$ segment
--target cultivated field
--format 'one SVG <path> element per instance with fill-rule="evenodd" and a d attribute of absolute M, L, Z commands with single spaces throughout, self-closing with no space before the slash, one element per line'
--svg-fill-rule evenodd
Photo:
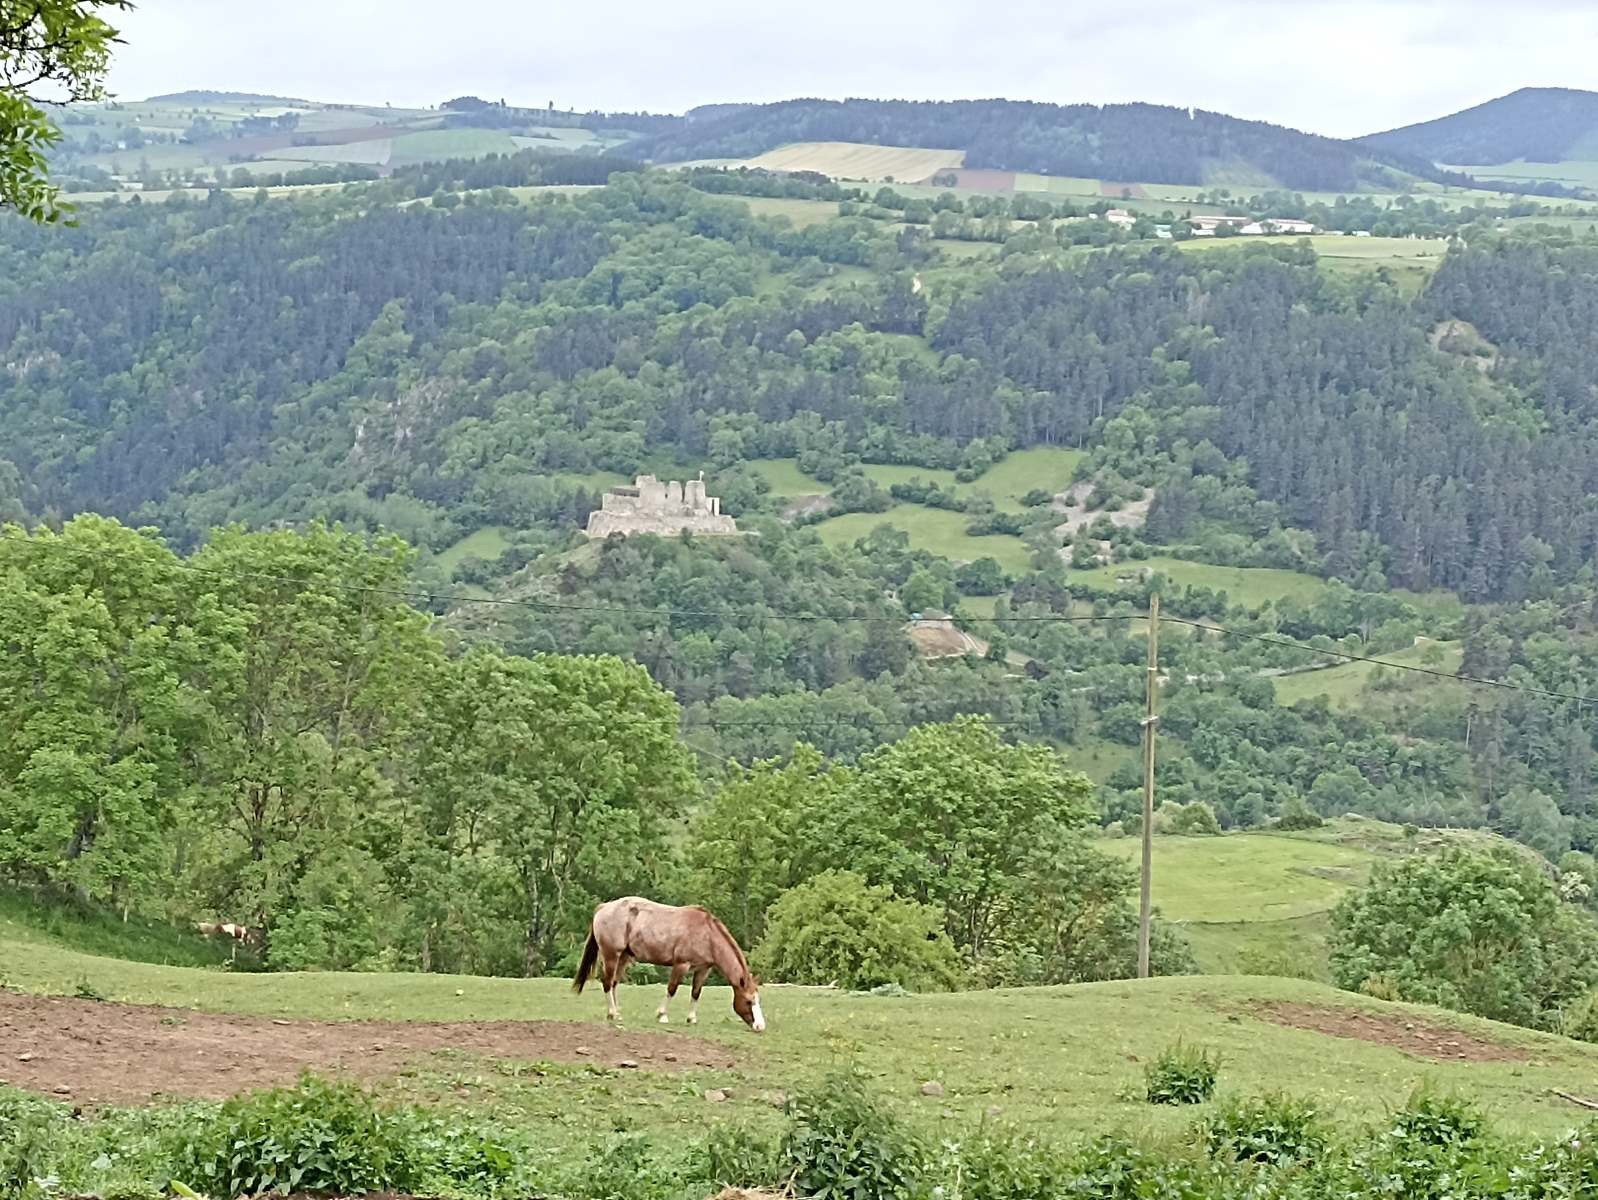
<path fill-rule="evenodd" d="M 964 160 L 964 151 L 840 142 L 803 142 L 782 146 L 747 160 L 743 166 L 779 171 L 816 171 L 839 179 L 921 181 L 943 168 L 958 168 Z"/>

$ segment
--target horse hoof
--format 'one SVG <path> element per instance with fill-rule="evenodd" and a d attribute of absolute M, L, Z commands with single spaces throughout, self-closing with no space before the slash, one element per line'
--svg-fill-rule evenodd
<path fill-rule="evenodd" d="M 693 1016 L 687 1017 L 687 1024 L 692 1025 L 697 1025 L 697 1018 Z"/>
<path fill-rule="evenodd" d="M 664 1013 L 657 1014 L 658 1024 L 666 1025 L 670 1023 L 668 1015 Z"/>

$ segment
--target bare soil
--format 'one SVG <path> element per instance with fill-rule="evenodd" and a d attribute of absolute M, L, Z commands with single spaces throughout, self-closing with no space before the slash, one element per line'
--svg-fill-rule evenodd
<path fill-rule="evenodd" d="M 712 1041 L 681 1034 L 627 1033 L 601 1025 L 550 1021 L 429 1023 L 423 1022 L 281 1020 L 0 992 L 0 1082 L 79 1104 L 131 1104 L 168 1096 L 220 1099 L 251 1089 L 292 1084 L 303 1069 L 370 1080 L 391 1075 L 434 1052 L 446 1050 L 502 1059 L 594 1064 L 602 1067 L 667 1071 L 697 1068 L 726 1069 L 735 1065 L 732 1053 Z"/>
<path fill-rule="evenodd" d="M 1250 1010 L 1253 1015 L 1280 1025 L 1391 1047 L 1412 1056 L 1437 1061 L 1504 1062 L 1527 1061 L 1531 1056 L 1525 1049 L 1480 1038 L 1453 1027 L 1407 1017 L 1393 1017 L 1361 1010 L 1285 1002 L 1270 1002 L 1252 1006 Z"/>
<path fill-rule="evenodd" d="M 1147 194 L 1144 188 L 1139 184 L 1101 181 L 1100 190 L 1102 197 L 1117 198 L 1148 199 Z"/>

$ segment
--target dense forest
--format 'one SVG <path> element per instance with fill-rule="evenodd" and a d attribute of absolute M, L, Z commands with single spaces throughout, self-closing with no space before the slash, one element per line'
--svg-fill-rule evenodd
<path fill-rule="evenodd" d="M 843 141 L 964 150 L 966 166 L 1096 179 L 1205 185 L 1219 168 L 1268 179 L 1283 187 L 1320 191 L 1359 190 L 1391 184 L 1406 176 L 1442 178 L 1431 161 L 1396 149 L 1375 149 L 1217 113 L 1146 104 L 1067 105 L 1001 100 L 963 101 L 903 101 L 798 99 L 707 114 L 634 143 L 631 149 L 658 162 L 754 156 L 789 141 Z"/>
<path fill-rule="evenodd" d="M 1565 238 L 1468 226 L 1424 288 L 1375 270 L 1334 270 L 1306 245 L 1186 248 L 1113 231 L 1107 222 L 971 198 L 919 212 L 900 199 L 829 195 L 838 215 L 798 228 L 705 189 L 777 187 L 772 181 L 625 171 L 601 189 L 525 200 L 496 179 L 460 192 L 458 167 L 291 201 L 211 195 L 93 209 L 75 229 L 0 223 L 0 518 L 50 530 L 83 510 L 159 527 L 163 538 L 74 523 L 72 540 L 107 539 L 164 583 L 40 573 L 62 548 L 42 532 L 10 534 L 0 585 L 78 605 L 112 643 L 170 660 L 135 716 L 118 681 L 22 624 L 2 706 L 13 731 L 0 789 L 22 817 L 0 830 L 5 868 L 125 901 L 248 915 L 275 930 L 277 962 L 355 962 L 335 944 L 457 970 L 556 967 L 587 892 L 566 877 L 558 918 L 543 916 L 554 844 L 540 841 L 514 871 L 498 842 L 470 881 L 450 873 L 486 817 L 426 789 L 547 769 L 495 758 L 438 770 L 411 755 L 485 753 L 481 721 L 537 746 L 572 734 L 541 718 L 471 708 L 499 676 L 574 693 L 589 726 L 611 687 L 659 733 L 660 771 L 637 853 L 661 888 L 697 867 L 660 849 L 730 761 L 799 762 L 798 742 L 850 780 L 904 740 L 980 718 L 998 745 L 1046 744 L 1071 755 L 1138 743 L 1145 647 L 1134 620 L 1156 587 L 1175 622 L 1162 639 L 1161 827 L 1201 831 L 1356 812 L 1414 824 L 1492 826 L 1587 874 L 1598 839 L 1593 733 L 1580 701 L 1381 674 L 1358 706 L 1277 702 L 1279 680 L 1333 657 L 1455 646 L 1468 674 L 1569 696 L 1597 692 L 1598 415 L 1592 405 L 1598 251 Z M 304 663 L 319 663 L 316 638 L 406 649 L 407 682 L 379 655 L 337 684 L 306 666 L 270 730 L 249 709 L 250 629 L 266 633 L 318 553 L 319 622 L 350 602 L 337 581 L 404 594 L 306 634 Z M 607 479 L 699 468 L 753 538 L 586 541 L 578 533 Z M 986 978 L 1090 977 L 1124 966 L 1122 884 L 1101 882 L 1106 942 L 1084 956 L 978 946 L 971 924 L 928 887 L 911 889 Z M 953 562 L 887 527 L 832 545 L 814 521 L 901 503 L 956 513 L 972 538 L 1019 539 L 1024 555 Z M 1260 602 L 1137 570 L 1151 556 L 1298 572 L 1316 591 Z M 1080 450 L 1076 473 L 999 505 L 984 473 L 1028 446 Z M 928 662 L 903 634 L 910 612 L 941 607 L 987 642 L 987 655 Z M 1136 829 L 1139 778 L 1128 762 L 1065 825 Z M 342 929 L 352 880 L 403 905 L 439 897 L 437 918 L 406 908 L 392 936 Z M 793 511 L 760 468 L 788 459 L 828 494 L 820 510 Z M 269 846 L 269 828 L 295 829 L 330 820 L 323 867 Z M 67 714 L 37 703 L 43 670 L 91 687 Z M 1062 539 L 1056 494 L 1075 483 L 1100 516 Z M 431 806 L 435 841 L 401 851 L 409 817 Z M 302 526 L 321 518 L 346 532 L 256 535 L 220 527 Z M 385 687 L 431 697 L 426 735 Z M 788 877 L 739 902 L 754 929 Z M 487 557 L 443 555 L 477 531 L 497 533 Z M 224 829 L 202 853 L 173 830 Z M 83 763 L 103 754 L 128 765 L 100 780 Z M 911 470 L 907 481 L 879 485 L 868 463 Z M 1079 572 L 1108 558 L 1128 568 L 1118 579 Z M 632 805 L 647 781 L 606 779 Z M 1143 525 L 1110 519 L 1128 503 L 1147 508 Z M 200 572 L 222 572 L 229 586 L 195 591 Z M 397 533 L 418 553 L 360 537 Z"/>
<path fill-rule="evenodd" d="M 1598 129 L 1598 93 L 1564 88 L 1523 88 L 1510 94 L 1438 119 L 1366 136 L 1358 143 L 1385 152 L 1421 157 L 1436 163 L 1492 165 L 1518 161 L 1556 163 L 1577 155 L 1572 152 Z"/>

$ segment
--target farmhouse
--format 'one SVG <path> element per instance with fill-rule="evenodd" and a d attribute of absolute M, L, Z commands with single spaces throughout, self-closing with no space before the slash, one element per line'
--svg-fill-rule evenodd
<path fill-rule="evenodd" d="M 613 534 L 629 535 L 643 533 L 670 536 L 686 531 L 703 535 L 723 536 L 739 534 L 735 521 L 720 512 L 720 498 L 706 496 L 703 480 L 661 482 L 652 475 L 639 475 L 632 486 L 616 486 L 603 496 L 601 509 L 591 513 L 585 533 L 590 538 L 603 538 Z"/>
<path fill-rule="evenodd" d="M 1130 228 L 1137 221 L 1135 215 L 1123 209 L 1110 209 L 1102 214 L 1104 220 L 1123 228 Z"/>
<path fill-rule="evenodd" d="M 1310 235 L 1316 232 L 1316 228 L 1312 222 L 1294 218 L 1266 218 L 1242 226 L 1239 232 L 1245 235 L 1286 234 Z"/>
<path fill-rule="evenodd" d="M 1217 229 L 1222 226 L 1240 228 L 1250 223 L 1249 217 L 1203 215 L 1187 217 L 1187 222 L 1193 229 L 1195 236 L 1214 236 Z"/>

